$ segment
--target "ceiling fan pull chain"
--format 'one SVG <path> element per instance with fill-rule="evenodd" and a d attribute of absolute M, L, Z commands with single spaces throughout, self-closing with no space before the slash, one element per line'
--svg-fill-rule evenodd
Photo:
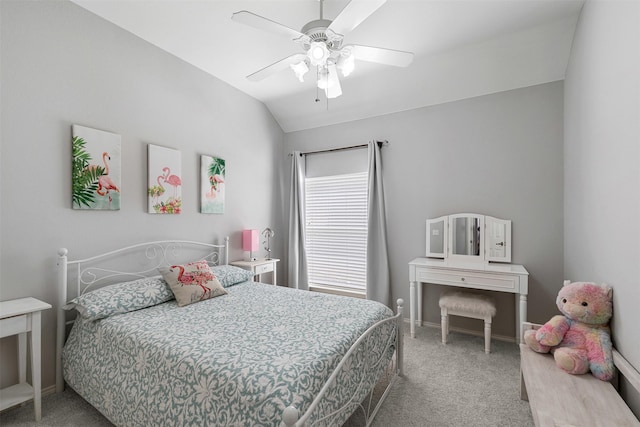
<path fill-rule="evenodd" d="M 317 82 L 319 78 L 319 67 L 316 67 L 316 88 L 315 86 L 316 90 L 316 96 L 315 101 L 316 103 L 320 101 L 319 96 L 319 88 L 317 84 Z"/>

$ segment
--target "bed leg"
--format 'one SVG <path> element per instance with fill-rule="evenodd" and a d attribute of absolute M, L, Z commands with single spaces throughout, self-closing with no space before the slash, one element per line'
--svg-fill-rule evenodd
<path fill-rule="evenodd" d="M 404 303 L 403 299 L 397 299 L 397 313 L 398 317 L 397 322 L 397 340 L 396 355 L 397 371 L 399 376 L 403 376 L 403 358 L 404 356 L 403 351 L 404 329 L 404 324 L 403 307 Z"/>
<path fill-rule="evenodd" d="M 62 369 L 62 350 L 64 343 L 66 328 L 66 317 L 65 312 L 62 307 L 66 304 L 67 292 L 67 254 L 68 252 L 66 248 L 60 248 L 58 251 L 58 262 L 57 260 L 58 276 L 57 280 L 58 288 L 57 323 L 56 334 L 56 393 L 64 392 L 64 383 Z"/>
<path fill-rule="evenodd" d="M 229 263 L 229 236 L 226 236 L 224 239 L 224 265 L 230 264 Z M 220 260 L 218 260 L 219 265 L 220 264 Z"/>

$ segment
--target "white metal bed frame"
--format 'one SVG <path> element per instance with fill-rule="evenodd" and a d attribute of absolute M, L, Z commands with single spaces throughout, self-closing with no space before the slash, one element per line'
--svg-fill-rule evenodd
<path fill-rule="evenodd" d="M 142 243 L 125 247 L 88 258 L 69 261 L 67 257 L 68 251 L 64 247 L 58 250 L 57 272 L 58 298 L 56 354 L 56 392 L 64 391 L 64 382 L 62 370 L 62 351 L 65 341 L 67 325 L 73 323 L 73 319 L 67 321 L 67 313 L 63 308 L 74 297 L 98 288 L 126 280 L 131 280 L 158 275 L 157 269 L 190 260 L 181 259 L 183 249 L 199 250 L 201 254 L 198 259 L 205 260 L 211 265 L 224 265 L 228 263 L 229 237 L 225 237 L 223 245 L 183 240 L 166 240 Z M 289 427 L 309 426 L 309 420 L 324 398 L 330 395 L 332 386 L 336 383 L 345 366 L 358 352 L 361 348 L 365 351 L 370 337 L 376 329 L 392 324 L 396 330 L 395 336 L 389 339 L 384 350 L 380 352 L 380 358 L 376 360 L 365 359 L 365 372 L 380 365 L 388 351 L 393 347 L 395 355 L 386 371 L 391 377 L 376 406 L 372 408 L 374 390 L 371 387 L 364 402 L 355 401 L 356 396 L 363 394 L 364 381 L 362 377 L 352 396 L 336 411 L 315 421 L 320 422 L 350 410 L 350 414 L 360 408 L 363 413 L 366 426 L 370 425 L 398 377 L 403 375 L 403 299 L 397 299 L 397 315 L 378 322 L 372 326 L 359 337 L 345 355 L 304 414 L 300 415 L 298 409 L 293 406 L 287 407 L 283 412 L 281 425 Z M 143 269 L 120 270 L 110 267 L 102 267 L 101 263 L 137 250 L 144 265 Z M 70 271 L 74 271 L 74 280 L 69 280 Z M 74 290 L 70 298 L 70 290 Z"/>

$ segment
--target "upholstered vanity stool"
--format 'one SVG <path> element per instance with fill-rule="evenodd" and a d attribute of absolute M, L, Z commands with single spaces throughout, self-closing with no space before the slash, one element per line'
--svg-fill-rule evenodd
<path fill-rule="evenodd" d="M 449 321 L 448 316 L 453 315 L 484 320 L 485 354 L 490 352 L 491 326 L 492 318 L 496 313 L 496 307 L 494 302 L 490 297 L 473 293 L 454 291 L 444 291 L 439 300 L 439 305 L 441 309 L 441 317 L 442 339 L 443 344 L 447 344 L 447 337 L 449 333 Z"/>

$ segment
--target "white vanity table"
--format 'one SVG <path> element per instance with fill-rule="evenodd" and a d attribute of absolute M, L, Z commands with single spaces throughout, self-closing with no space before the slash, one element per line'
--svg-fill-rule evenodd
<path fill-rule="evenodd" d="M 512 293 L 515 297 L 515 323 L 516 339 L 519 343 L 522 325 L 527 319 L 528 272 L 522 265 L 510 264 L 511 256 L 511 221 L 475 214 L 455 214 L 427 221 L 426 257 L 416 258 L 409 263 L 410 288 L 410 328 L 411 338 L 415 337 L 416 316 L 418 326 L 422 325 L 423 310 L 422 297 L 422 283 L 429 283 L 463 288 Z"/>

